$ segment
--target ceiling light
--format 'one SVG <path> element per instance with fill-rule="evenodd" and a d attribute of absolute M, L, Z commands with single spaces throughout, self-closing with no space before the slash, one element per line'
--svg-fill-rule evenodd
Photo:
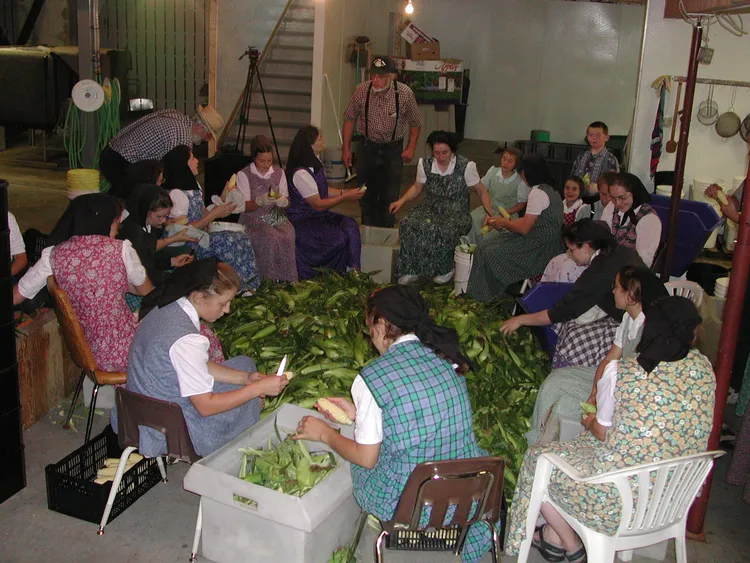
<path fill-rule="evenodd" d="M 411 0 L 408 0 L 408 3 L 405 8 L 405 13 L 410 15 L 414 12 L 414 8 Z"/>

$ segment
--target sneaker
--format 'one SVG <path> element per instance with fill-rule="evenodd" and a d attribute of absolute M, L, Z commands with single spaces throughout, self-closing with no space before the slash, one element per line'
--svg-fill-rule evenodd
<path fill-rule="evenodd" d="M 450 282 L 454 275 L 454 270 L 451 270 L 451 271 L 443 275 L 435 276 L 433 279 L 434 282 L 439 285 L 442 285 L 447 283 Z"/>
<path fill-rule="evenodd" d="M 730 387 L 728 391 L 728 395 L 726 403 L 728 405 L 736 405 L 737 402 L 739 398 L 739 393 L 735 391 Z"/>
<path fill-rule="evenodd" d="M 398 280 L 398 284 L 403 285 L 408 285 L 413 283 L 417 281 L 418 280 L 418 276 L 414 275 L 402 275 Z"/>
<path fill-rule="evenodd" d="M 729 445 L 733 445 L 735 441 L 736 437 L 735 433 L 730 430 L 726 424 L 722 424 L 720 435 L 720 441 L 719 439 L 720 444 Z"/>

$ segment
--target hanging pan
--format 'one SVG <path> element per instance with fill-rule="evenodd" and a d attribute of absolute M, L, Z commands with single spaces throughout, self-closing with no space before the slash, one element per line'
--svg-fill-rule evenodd
<path fill-rule="evenodd" d="M 718 104 L 713 99 L 714 84 L 710 84 L 708 92 L 708 98 L 699 105 L 697 116 L 699 122 L 704 125 L 711 125 L 715 123 L 719 117 Z"/>
<path fill-rule="evenodd" d="M 734 111 L 733 112 L 737 89 L 736 85 L 733 90 L 730 106 L 728 110 L 719 116 L 716 122 L 715 127 L 717 134 L 726 140 L 734 136 L 739 132 L 741 125 L 741 119 Z"/>
<path fill-rule="evenodd" d="M 750 113 L 744 119 L 741 124 L 739 133 L 741 137 L 746 143 L 750 144 Z"/>

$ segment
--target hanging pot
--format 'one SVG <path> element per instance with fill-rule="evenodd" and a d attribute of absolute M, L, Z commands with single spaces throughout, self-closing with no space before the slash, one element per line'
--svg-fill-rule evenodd
<path fill-rule="evenodd" d="M 739 132 L 741 124 L 741 118 L 733 111 L 737 88 L 735 87 L 733 90 L 732 98 L 729 109 L 718 117 L 715 125 L 715 129 L 718 135 L 726 139 L 733 137 Z"/>
<path fill-rule="evenodd" d="M 699 122 L 704 125 L 713 125 L 717 120 L 719 115 L 718 108 L 718 104 L 713 99 L 714 84 L 710 84 L 708 92 L 708 98 L 699 105 L 697 116 Z"/>
<path fill-rule="evenodd" d="M 741 124 L 739 133 L 741 137 L 746 143 L 750 143 L 750 113 L 744 119 Z"/>

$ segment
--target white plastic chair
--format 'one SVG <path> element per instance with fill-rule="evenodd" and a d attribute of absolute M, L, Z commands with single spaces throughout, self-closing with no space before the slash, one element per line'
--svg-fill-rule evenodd
<path fill-rule="evenodd" d="M 677 563 L 687 563 L 685 531 L 687 513 L 713 465 L 713 460 L 723 455 L 724 451 L 711 451 L 622 469 L 586 478 L 574 467 L 558 455 L 549 453 L 541 454 L 537 463 L 526 523 L 526 538 L 521 544 L 517 563 L 527 563 L 537 520 L 542 503 L 549 502 L 579 535 L 586 549 L 589 561 L 597 563 L 612 563 L 616 552 L 622 552 L 619 559 L 630 562 L 633 550 L 674 538 L 676 547 Z M 557 469 L 578 483 L 589 485 L 612 483 L 619 491 L 622 505 L 621 521 L 615 536 L 608 536 L 590 529 L 560 508 L 548 495 L 548 487 L 553 468 Z M 629 478 L 636 480 L 634 497 Z"/>
<path fill-rule="evenodd" d="M 704 292 L 701 286 L 696 282 L 685 280 L 677 280 L 665 283 L 665 287 L 671 296 L 681 296 L 691 300 L 698 310 L 703 302 Z"/>

